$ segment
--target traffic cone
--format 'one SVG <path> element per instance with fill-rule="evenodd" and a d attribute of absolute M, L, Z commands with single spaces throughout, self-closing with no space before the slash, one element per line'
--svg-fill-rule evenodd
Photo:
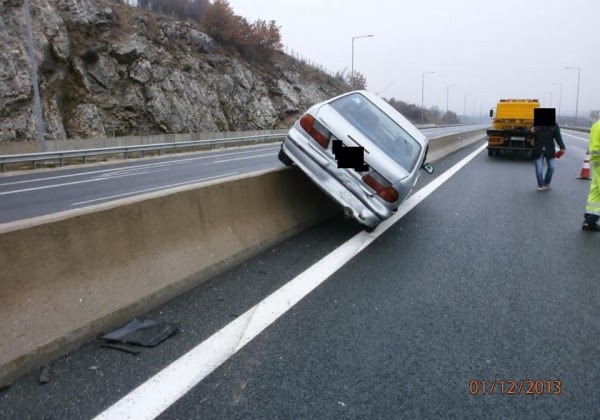
<path fill-rule="evenodd" d="M 587 151 L 586 154 L 583 165 L 580 175 L 577 179 L 582 179 L 587 180 L 591 179 L 590 176 L 590 168 L 589 151 Z"/>

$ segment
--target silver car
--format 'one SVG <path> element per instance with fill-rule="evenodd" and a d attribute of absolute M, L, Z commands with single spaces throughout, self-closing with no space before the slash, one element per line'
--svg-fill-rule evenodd
<path fill-rule="evenodd" d="M 373 93 L 364 90 L 350 92 L 312 106 L 292 127 L 283 142 L 278 157 L 286 165 L 296 164 L 326 193 L 343 207 L 345 216 L 353 218 L 364 226 L 372 229 L 394 214 L 401 202 L 410 194 L 418 179 L 421 169 L 433 174 L 433 167 L 426 162 L 428 139 L 411 123 L 385 101 Z"/>

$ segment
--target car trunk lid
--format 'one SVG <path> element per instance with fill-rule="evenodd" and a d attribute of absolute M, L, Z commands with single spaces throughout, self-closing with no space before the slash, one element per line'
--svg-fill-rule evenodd
<path fill-rule="evenodd" d="M 409 175 L 408 171 L 378 147 L 376 143 L 363 134 L 361 131 L 351 124 L 330 106 L 327 103 L 318 109 L 315 118 L 331 132 L 334 138 L 331 140 L 340 140 L 344 147 L 364 147 L 364 162 L 387 179 L 390 183 L 394 184 L 405 178 Z M 358 179 L 361 177 L 357 171 L 353 171 Z"/>

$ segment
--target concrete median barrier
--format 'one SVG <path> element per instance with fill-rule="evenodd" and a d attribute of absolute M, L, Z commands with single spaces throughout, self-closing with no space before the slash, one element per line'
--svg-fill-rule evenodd
<path fill-rule="evenodd" d="M 486 129 L 479 129 L 473 131 L 458 133 L 440 137 L 430 139 L 429 151 L 428 156 L 428 161 L 434 162 L 449 154 L 450 154 L 479 140 L 486 136 Z"/>
<path fill-rule="evenodd" d="M 0 225 L 0 338 L 0 386 L 7 384 L 17 376 L 61 355 L 103 331 L 115 327 L 197 285 L 213 276 L 309 226 L 333 216 L 342 211 L 296 167 L 292 167 L 177 188 L 72 211 Z M 434 161 L 483 137 L 485 129 L 431 139 L 429 161 Z"/>
<path fill-rule="evenodd" d="M 96 335 L 172 298 L 231 266 L 309 226 L 334 215 L 339 209 L 295 167 L 281 170 L 252 174 L 222 182 L 191 186 L 101 205 L 82 211 L 73 211 L 0 226 L 0 319 L 0 386 L 9 383 L 13 378 L 62 354 Z"/>

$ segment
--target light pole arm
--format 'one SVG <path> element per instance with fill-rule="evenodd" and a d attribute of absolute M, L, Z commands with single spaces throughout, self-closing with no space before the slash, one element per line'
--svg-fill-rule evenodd
<path fill-rule="evenodd" d="M 354 40 L 357 39 L 362 38 L 373 37 L 372 33 L 368 35 L 364 35 L 352 37 L 352 49 L 351 68 L 351 79 L 353 82 L 354 78 Z"/>

